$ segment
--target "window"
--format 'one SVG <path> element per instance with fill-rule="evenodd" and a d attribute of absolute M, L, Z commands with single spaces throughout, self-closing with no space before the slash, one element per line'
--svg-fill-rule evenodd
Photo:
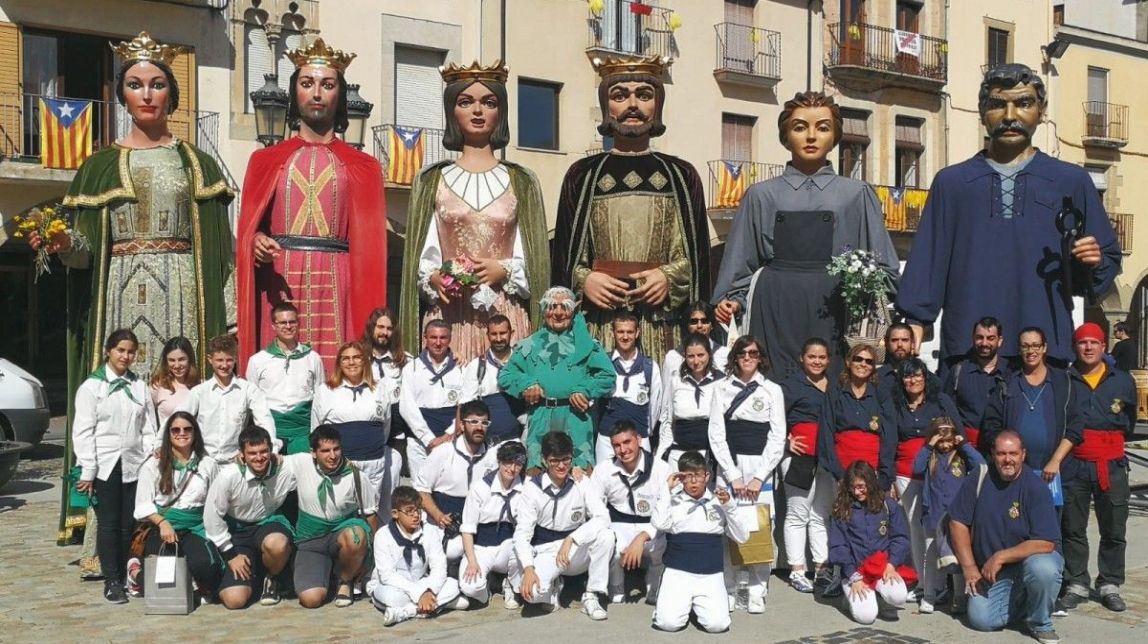
<path fill-rule="evenodd" d="M 752 161 L 752 152 L 753 130 L 756 119 L 754 117 L 722 113 L 722 160 Z"/>
<path fill-rule="evenodd" d="M 921 10 L 921 6 L 918 2 L 904 1 L 898 1 L 896 7 L 896 28 L 903 31 L 919 33 L 919 15 Z"/>
<path fill-rule="evenodd" d="M 250 93 L 264 87 L 266 74 L 278 74 L 278 86 L 286 91 L 289 87 L 290 78 L 296 68 L 286 55 L 287 51 L 303 46 L 304 42 L 301 33 L 284 29 L 273 50 L 264 27 L 257 25 L 247 24 L 244 30 L 245 34 L 246 70 L 245 68 L 246 91 L 245 100 L 247 113 L 254 113 Z"/>
<path fill-rule="evenodd" d="M 445 56 L 443 51 L 396 45 L 395 50 L 395 123 L 402 126 L 439 129 L 444 128 L 443 85 L 439 67 L 444 64 Z"/>
<path fill-rule="evenodd" d="M 757 0 L 725 0 L 724 5 L 724 12 L 725 22 L 741 25 L 754 25 L 754 10 Z"/>
<path fill-rule="evenodd" d="M 838 149 L 838 170 L 840 175 L 864 181 L 866 176 L 867 154 L 867 149 L 870 142 L 867 127 L 869 112 L 857 110 L 841 109 L 843 122 L 842 129 L 842 136 Z"/>
<path fill-rule="evenodd" d="M 1064 24 L 1065 5 L 1062 3 L 1053 5 L 1053 22 L 1054 26 L 1060 26 Z"/>
<path fill-rule="evenodd" d="M 924 150 L 922 131 L 924 120 L 910 117 L 898 116 L 895 121 L 895 141 L 896 145 L 895 164 L 895 173 L 898 182 L 896 187 L 920 187 L 922 170 L 921 165 L 921 160 Z"/>
<path fill-rule="evenodd" d="M 522 147 L 555 150 L 559 150 L 559 95 L 562 85 L 541 81 L 520 79 L 518 85 L 518 145 Z"/>
<path fill-rule="evenodd" d="M 1108 101 L 1108 69 L 1089 66 L 1087 74 L 1087 108 L 1086 112 L 1087 134 L 1091 137 L 1109 137 L 1109 128 L 1110 118 Z"/>
<path fill-rule="evenodd" d="M 1009 31 L 996 28 L 988 27 L 987 60 L 987 68 L 992 69 L 998 66 L 1009 62 L 1009 39 L 1010 35 Z"/>

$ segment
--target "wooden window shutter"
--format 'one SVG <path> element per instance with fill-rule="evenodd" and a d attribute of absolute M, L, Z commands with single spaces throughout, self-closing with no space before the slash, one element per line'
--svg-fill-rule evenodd
<path fill-rule="evenodd" d="M 21 30 L 16 24 L 0 21 L 0 157 L 22 152 L 21 112 L 23 103 L 21 83 L 22 75 L 22 53 Z"/>
<path fill-rule="evenodd" d="M 176 57 L 171 66 L 180 90 L 180 106 L 169 118 L 169 126 L 173 135 L 178 138 L 193 144 L 197 144 L 196 129 L 196 115 L 197 77 L 196 56 L 193 48 L 188 47 L 188 52 Z"/>

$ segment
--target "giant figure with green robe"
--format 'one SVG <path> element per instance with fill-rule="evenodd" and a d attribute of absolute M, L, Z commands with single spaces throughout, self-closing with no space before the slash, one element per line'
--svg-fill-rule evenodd
<path fill-rule="evenodd" d="M 529 468 L 542 467 L 541 440 L 548 431 L 561 431 L 569 434 L 574 444 L 573 465 L 581 467 L 594 466 L 594 428 L 590 413 L 590 401 L 613 393 L 616 379 L 613 363 L 600 343 L 592 337 L 582 314 L 575 314 L 576 304 L 574 293 L 565 287 L 553 287 L 542 295 L 540 306 L 545 325 L 516 345 L 510 359 L 499 374 L 498 384 L 507 394 L 524 399 L 529 406 L 526 440 Z"/>
<path fill-rule="evenodd" d="M 69 438 L 74 394 L 80 383 L 102 362 L 101 346 L 107 334 L 118 328 L 132 329 L 141 340 L 135 363 L 141 373 L 151 373 L 168 338 L 182 335 L 191 341 L 201 365 L 206 363 L 205 342 L 234 324 L 233 249 L 227 207 L 234 195 L 216 162 L 204 152 L 170 134 L 167 116 L 178 107 L 179 87 L 169 64 L 183 50 L 158 43 L 144 31 L 135 39 L 112 47 L 125 60 L 117 76 L 116 95 L 133 119 L 130 130 L 116 143 L 95 153 L 80 167 L 62 203 L 75 215 L 72 230 L 45 241 L 47 250 L 57 253 L 68 268 L 67 287 Z M 58 543 L 72 543 L 74 530 L 87 524 L 83 510 L 70 506 L 70 484 L 63 487 Z M 65 474 L 75 460 L 68 439 Z"/>

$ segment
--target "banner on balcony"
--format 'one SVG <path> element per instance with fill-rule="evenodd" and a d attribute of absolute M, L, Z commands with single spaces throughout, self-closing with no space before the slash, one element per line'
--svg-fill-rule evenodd
<path fill-rule="evenodd" d="M 57 169 L 76 169 L 92 154 L 91 101 L 50 98 L 39 98 L 40 122 L 40 153 L 42 167 Z"/>
<path fill-rule="evenodd" d="M 716 208 L 737 208 L 747 189 L 747 177 L 743 171 L 744 167 L 741 163 L 721 161 L 719 165 L 717 187 Z"/>
<path fill-rule="evenodd" d="M 896 44 L 897 53 L 911 55 L 919 58 L 921 55 L 921 38 L 920 34 L 912 32 L 898 30 L 894 30 L 894 36 Z"/>
<path fill-rule="evenodd" d="M 402 185 L 411 185 L 423 165 L 424 159 L 424 148 L 423 129 L 398 126 L 394 126 L 391 130 L 387 146 L 388 160 L 385 176 L 385 182 Z"/>
<path fill-rule="evenodd" d="M 644 16 L 652 16 L 653 6 L 644 4 L 640 2 L 630 2 L 630 11 L 634 14 Z"/>

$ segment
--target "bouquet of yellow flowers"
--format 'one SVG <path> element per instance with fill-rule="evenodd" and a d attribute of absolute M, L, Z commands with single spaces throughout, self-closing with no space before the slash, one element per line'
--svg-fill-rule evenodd
<path fill-rule="evenodd" d="M 86 248 L 86 241 L 83 236 L 75 233 L 64 210 L 58 205 L 41 208 L 33 208 L 27 215 L 13 217 L 17 229 L 13 235 L 16 238 L 30 237 L 34 234 L 41 240 L 33 261 L 36 269 L 36 280 L 41 275 L 50 271 L 48 247 L 63 236 L 70 237 L 72 250 L 81 250 Z"/>

